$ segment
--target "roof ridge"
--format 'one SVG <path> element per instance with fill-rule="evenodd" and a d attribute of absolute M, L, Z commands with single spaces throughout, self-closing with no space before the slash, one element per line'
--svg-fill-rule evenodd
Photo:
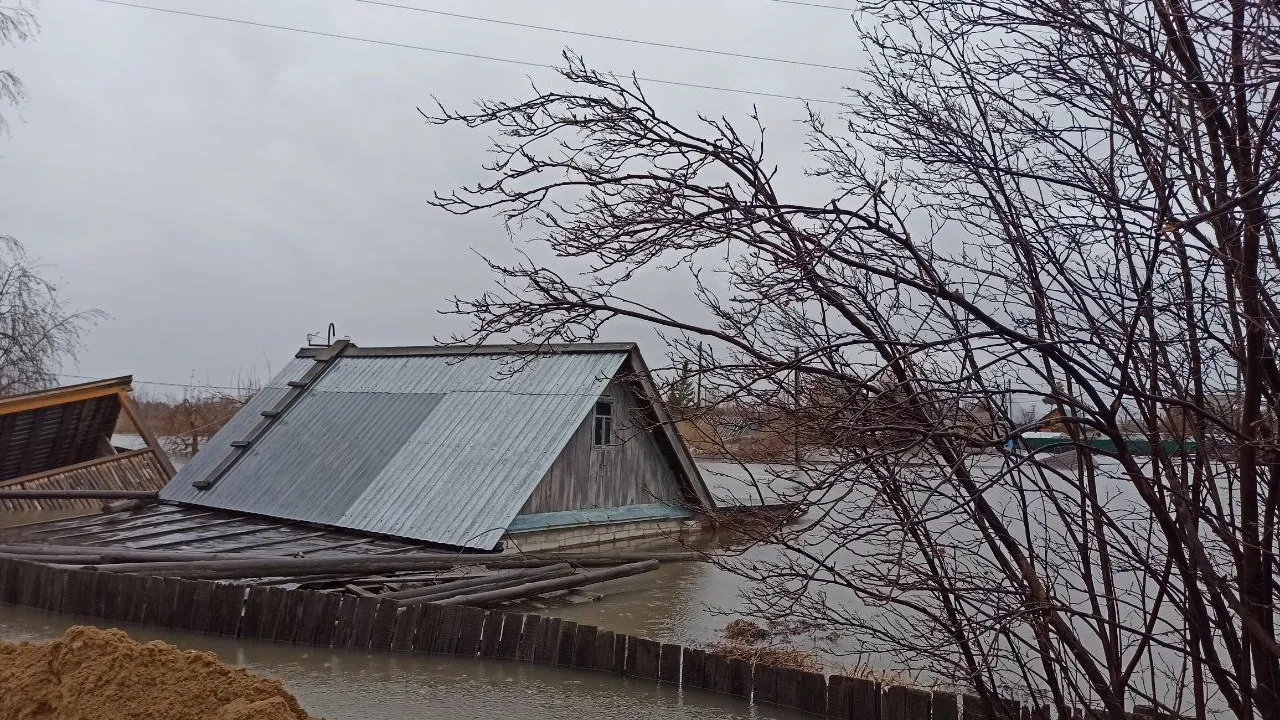
<path fill-rule="evenodd" d="M 629 353 L 638 348 L 635 342 L 613 342 L 609 343 L 565 343 L 519 344 L 455 345 L 414 346 L 350 346 L 342 357 L 397 357 L 430 356 L 505 355 L 531 354 L 548 356 L 566 354 L 613 353 Z M 313 357 L 327 350 L 327 346 L 300 348 L 295 357 L 300 358 Z"/>

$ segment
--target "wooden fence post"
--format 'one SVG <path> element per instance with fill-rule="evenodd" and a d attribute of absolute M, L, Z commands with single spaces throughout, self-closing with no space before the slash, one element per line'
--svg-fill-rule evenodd
<path fill-rule="evenodd" d="M 419 623 L 424 610 L 422 605 L 413 605 L 399 610 L 391 645 L 393 651 L 408 652 L 414 647 L 415 635 L 419 628 Z"/>
<path fill-rule="evenodd" d="M 629 651 L 627 639 L 630 636 L 620 633 L 615 633 L 614 648 L 614 673 L 624 676 L 630 673 L 629 662 Z"/>
<path fill-rule="evenodd" d="M 168 626 L 172 628 L 184 629 L 190 626 L 197 587 L 197 582 L 178 578 L 177 583 L 177 589 L 175 601 Z M 95 574 L 100 584 L 112 574 L 99 572 Z M 101 585 L 94 590 L 101 596 Z"/>
<path fill-rule="evenodd" d="M 932 697 L 931 710 L 931 720 L 959 720 L 958 701 L 956 694 L 947 692 L 934 692 Z"/>
<path fill-rule="evenodd" d="M 615 644 L 615 632 L 604 630 L 596 630 L 594 669 L 601 671 L 615 673 L 620 673 L 621 669 L 616 665 Z"/>
<path fill-rule="evenodd" d="M 335 593 L 323 593 L 319 614 L 314 631 L 309 641 L 313 645 L 324 647 L 329 647 L 333 645 L 337 630 L 338 617 L 345 597 L 350 597 Z"/>
<path fill-rule="evenodd" d="M 660 648 L 659 671 L 659 681 L 665 683 L 678 685 L 680 681 L 682 654 L 682 646 L 674 644 L 662 644 Z"/>
<path fill-rule="evenodd" d="M 439 629 L 430 648 L 430 652 L 434 654 L 451 655 L 455 653 L 461 620 L 460 606 L 454 605 L 440 605 Z"/>
<path fill-rule="evenodd" d="M 343 648 L 349 647 L 354 631 L 355 617 L 360 597 L 353 595 L 342 595 L 335 625 L 335 630 L 332 642 L 332 647 Z"/>
<path fill-rule="evenodd" d="M 575 646 L 577 623 L 573 621 L 566 621 L 562 619 L 556 643 L 556 651 L 554 655 L 554 665 L 567 667 L 572 665 Z"/>
<path fill-rule="evenodd" d="M 597 628 L 591 625 L 578 625 L 573 644 L 572 665 L 577 668 L 586 669 L 594 669 L 595 665 Z"/>
<path fill-rule="evenodd" d="M 369 645 L 370 650 L 390 650 L 399 613 L 399 607 L 395 601 L 387 600 L 379 600 L 374 613 Z"/>
<path fill-rule="evenodd" d="M 485 629 L 487 612 L 482 608 L 463 606 L 459 606 L 460 621 L 455 650 L 456 655 L 464 657 L 475 657 L 479 652 Z"/>
<path fill-rule="evenodd" d="M 498 610 L 490 610 L 486 619 L 483 637 L 480 649 L 480 656 L 486 658 L 495 658 L 499 656 L 499 648 L 503 634 L 504 626 L 507 621 L 508 615 Z"/>
<path fill-rule="evenodd" d="M 441 631 L 443 616 L 442 607 L 431 603 L 426 603 L 415 606 L 420 608 L 416 623 L 411 648 L 414 652 L 425 653 L 431 653 Z"/>
<path fill-rule="evenodd" d="M 703 670 L 702 674 L 703 688 L 713 692 L 725 694 L 729 694 L 728 659 L 721 655 L 708 651 L 704 656 Z"/>
<path fill-rule="evenodd" d="M 628 674 L 647 680 L 658 680 L 660 644 L 655 641 L 628 636 Z M 634 667 L 631 661 L 634 657 Z M 634 645 L 634 654 L 631 650 Z"/>
<path fill-rule="evenodd" d="M 305 591 L 293 589 L 282 591 L 278 612 L 272 637 L 274 641 L 292 643 L 298 632 L 299 620 L 306 597 Z"/>
<path fill-rule="evenodd" d="M 827 700 L 828 690 L 825 676 L 820 673 L 804 671 L 800 673 L 799 684 L 799 709 L 806 713 L 818 715 L 825 715 L 827 707 Z"/>
<path fill-rule="evenodd" d="M 544 618 L 542 624 L 542 631 L 537 641 L 534 662 L 541 664 L 553 664 L 556 656 L 556 646 L 558 642 L 561 620 L 557 618 Z"/>
<path fill-rule="evenodd" d="M 502 634 L 498 644 L 497 657 L 505 659 L 515 659 L 519 651 L 523 628 L 526 619 L 523 614 L 505 614 L 502 623 Z"/>
<path fill-rule="evenodd" d="M 775 679 L 775 703 L 780 706 L 799 710 L 800 704 L 800 691 L 801 671 L 793 668 L 776 668 Z"/>
<path fill-rule="evenodd" d="M 682 655 L 681 683 L 684 688 L 704 688 L 703 674 L 706 652 L 699 649 L 685 648 Z"/>
<path fill-rule="evenodd" d="M 314 591 L 297 590 L 303 595 L 299 604 L 298 617 L 293 640 L 297 644 L 309 644 L 316 631 L 323 601 L 325 594 Z"/>
<path fill-rule="evenodd" d="M 728 681 L 727 686 L 727 694 L 743 698 L 751 698 L 753 683 L 752 664 L 746 660 L 738 659 L 728 659 L 727 664 Z"/>
<path fill-rule="evenodd" d="M 527 662 L 536 662 L 540 651 L 540 645 L 544 631 L 543 627 L 544 621 L 540 615 L 533 614 L 525 616 L 523 626 L 517 650 L 518 659 Z"/>
<path fill-rule="evenodd" d="M 751 685 L 752 691 L 752 701 L 757 704 L 777 705 L 777 687 L 778 669 L 771 666 L 756 664 L 754 668 L 754 673 Z"/>
<path fill-rule="evenodd" d="M 373 621 L 379 602 L 375 597 L 362 597 L 357 600 L 356 608 L 354 612 L 353 629 L 350 640 L 350 647 L 360 649 L 368 649 L 372 633 Z"/>

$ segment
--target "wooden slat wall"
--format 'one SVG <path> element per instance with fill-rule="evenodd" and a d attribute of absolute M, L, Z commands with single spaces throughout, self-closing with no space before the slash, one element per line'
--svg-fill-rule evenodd
<path fill-rule="evenodd" d="M 6 490 L 120 490 L 156 492 L 167 483 L 169 477 L 151 449 L 127 453 L 82 467 L 68 469 L 64 472 L 43 474 L 27 482 L 13 482 L 5 485 Z M 81 499 L 26 499 L 12 500 L 0 499 L 0 510 L 93 509 L 102 507 L 103 500 Z"/>
<path fill-rule="evenodd" d="M 638 418 L 639 402 L 633 391 L 615 380 L 602 397 L 613 400 L 615 421 L 615 445 L 602 448 L 593 448 L 593 408 L 536 488 L 519 514 L 531 514 L 600 507 L 604 508 L 660 502 L 682 503 L 682 495 L 673 470 L 665 458 L 652 434 Z"/>
<path fill-rule="evenodd" d="M 956 720 L 989 716 L 976 697 L 898 687 L 886 687 L 869 680 L 761 666 L 699 650 L 632 637 L 553 618 L 426 603 L 404 609 L 389 601 L 301 590 L 241 586 L 236 584 L 61 569 L 36 563 L 0 558 L 0 602 L 61 613 L 162 626 L 209 634 L 321 646 L 498 658 L 607 672 L 643 680 L 740 697 L 757 703 L 788 707 L 816 716 L 846 720 Z M 1000 701 L 998 716 L 1019 719 L 1020 705 L 1014 701 Z"/>

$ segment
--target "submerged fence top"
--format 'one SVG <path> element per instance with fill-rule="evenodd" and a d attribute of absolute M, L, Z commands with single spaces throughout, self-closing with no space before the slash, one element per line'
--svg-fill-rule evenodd
<path fill-rule="evenodd" d="M 492 549 L 634 347 L 629 345 L 588 346 L 534 357 L 503 348 L 461 354 L 437 348 L 354 348 L 327 361 L 303 352 L 266 385 L 160 492 L 163 500 L 257 514 L 474 549 Z"/>

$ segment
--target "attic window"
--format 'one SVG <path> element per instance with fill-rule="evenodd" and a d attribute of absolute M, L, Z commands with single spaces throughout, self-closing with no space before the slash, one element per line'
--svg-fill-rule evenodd
<path fill-rule="evenodd" d="M 593 446 L 598 447 L 603 447 L 612 443 L 614 430 L 614 409 L 613 402 L 609 400 L 598 400 L 595 406 L 593 421 Z"/>

